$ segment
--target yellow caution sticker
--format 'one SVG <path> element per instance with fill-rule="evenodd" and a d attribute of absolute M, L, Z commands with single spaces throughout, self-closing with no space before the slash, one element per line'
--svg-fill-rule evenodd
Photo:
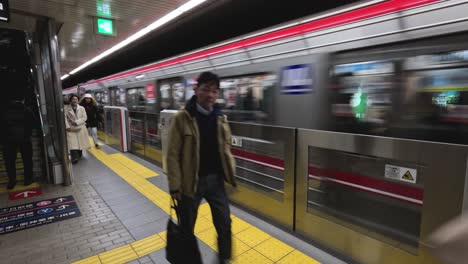
<path fill-rule="evenodd" d="M 408 169 L 406 172 L 402 177 L 402 179 L 404 179 L 410 181 L 414 181 L 414 180 L 413 176 L 412 176 L 410 171 Z"/>
<path fill-rule="evenodd" d="M 385 166 L 385 177 L 391 179 L 406 182 L 412 183 L 416 183 L 417 181 L 417 170 L 415 169 L 398 166 L 387 164 Z"/>

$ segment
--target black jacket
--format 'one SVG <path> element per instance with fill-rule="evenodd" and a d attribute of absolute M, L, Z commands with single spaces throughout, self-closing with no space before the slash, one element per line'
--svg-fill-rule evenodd
<path fill-rule="evenodd" d="M 96 105 L 91 103 L 92 104 L 81 104 L 81 106 L 83 106 L 85 108 L 87 117 L 86 126 L 89 127 L 98 127 L 99 117 L 98 109 Z"/>
<path fill-rule="evenodd" d="M 6 106 L 3 110 L 0 118 L 2 123 L 4 127 L 2 138 L 3 142 L 8 141 L 21 142 L 28 141 L 32 135 L 33 123 L 34 119 L 33 114 L 30 108 L 21 103 L 13 103 Z"/>

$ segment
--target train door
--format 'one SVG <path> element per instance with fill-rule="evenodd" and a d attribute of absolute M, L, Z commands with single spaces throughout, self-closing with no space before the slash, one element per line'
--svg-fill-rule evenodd
<path fill-rule="evenodd" d="M 129 111 L 130 131 L 130 143 L 132 152 L 138 155 L 145 156 L 145 126 L 146 112 L 145 114 L 146 106 L 146 92 L 144 87 L 134 87 L 126 90 L 126 104 Z"/>
<path fill-rule="evenodd" d="M 119 105 L 117 103 L 120 99 L 120 89 L 119 91 L 118 87 L 109 87 L 109 104 L 107 104 L 111 106 L 115 106 Z"/>
<path fill-rule="evenodd" d="M 97 126 L 98 132 L 98 138 L 103 141 L 106 141 L 104 126 L 104 121 L 105 117 L 104 112 L 104 105 L 108 105 L 109 99 L 108 93 L 107 89 L 104 89 L 104 90 L 96 92 L 94 94 L 95 99 L 98 105 L 98 116 L 99 114 L 98 123 L 98 128 Z"/>
<path fill-rule="evenodd" d="M 185 101 L 185 84 L 184 80 L 180 77 L 165 79 L 158 81 L 158 90 L 160 101 L 159 107 L 160 111 L 167 109 L 180 109 L 184 105 Z"/>

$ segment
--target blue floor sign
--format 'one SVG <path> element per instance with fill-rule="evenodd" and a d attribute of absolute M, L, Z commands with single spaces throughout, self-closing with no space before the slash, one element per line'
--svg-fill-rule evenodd
<path fill-rule="evenodd" d="M 81 214 L 73 196 L 67 196 L 44 200 L 26 204 L 0 209 L 0 234 L 4 234 L 26 229 L 42 225 L 56 222 L 80 216 Z"/>

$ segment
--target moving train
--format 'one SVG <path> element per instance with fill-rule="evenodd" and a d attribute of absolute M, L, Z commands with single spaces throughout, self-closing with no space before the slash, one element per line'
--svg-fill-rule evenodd
<path fill-rule="evenodd" d="M 92 92 L 100 105 L 126 106 L 129 111 L 131 131 L 131 151 L 161 163 L 161 141 L 158 123 L 160 112 L 166 109 L 180 109 L 192 95 L 198 74 L 204 71 L 213 71 L 221 77 L 221 91 L 218 103 L 231 121 L 281 127 L 309 129 L 467 145 L 468 141 L 468 34 L 467 0 L 442 1 L 430 0 L 390 0 L 386 1 L 367 1 L 292 22 L 178 56 L 65 89 L 63 94 Z M 310 162 L 307 194 L 308 208 L 324 212 L 337 222 L 346 221 L 352 223 L 354 230 L 371 229 L 369 235 L 393 245 L 417 255 L 422 221 L 425 192 L 424 181 L 429 179 L 406 173 L 407 181 L 395 181 L 386 176 L 393 168 L 375 157 L 311 148 L 309 155 L 334 168 L 326 169 Z M 276 194 L 278 202 L 286 197 L 286 155 L 284 145 L 245 138 L 247 144 L 241 148 L 232 148 L 238 163 L 238 178 L 270 194 Z M 419 174 L 426 168 L 419 163 Z M 338 171 L 348 167 L 348 173 Z M 355 255 L 361 262 L 364 257 Z"/>
<path fill-rule="evenodd" d="M 146 123 L 138 131 L 146 131 L 147 135 L 157 134 L 158 113 L 165 109 L 180 109 L 192 95 L 197 75 L 203 71 L 213 71 L 222 77 L 220 98 L 218 102 L 231 121 L 250 122 L 273 125 L 359 133 L 464 144 L 468 143 L 465 134 L 468 121 L 468 104 L 466 96 L 468 84 L 468 49 L 465 45 L 468 35 L 460 32 L 467 21 L 464 15 L 465 1 L 372 1 L 294 22 L 210 47 L 163 61 L 140 67 L 64 90 L 64 94 L 92 92 L 100 105 L 128 106 L 133 121 Z M 142 121 L 145 115 L 155 115 L 151 120 Z M 357 20 L 364 11 L 367 19 Z"/>

